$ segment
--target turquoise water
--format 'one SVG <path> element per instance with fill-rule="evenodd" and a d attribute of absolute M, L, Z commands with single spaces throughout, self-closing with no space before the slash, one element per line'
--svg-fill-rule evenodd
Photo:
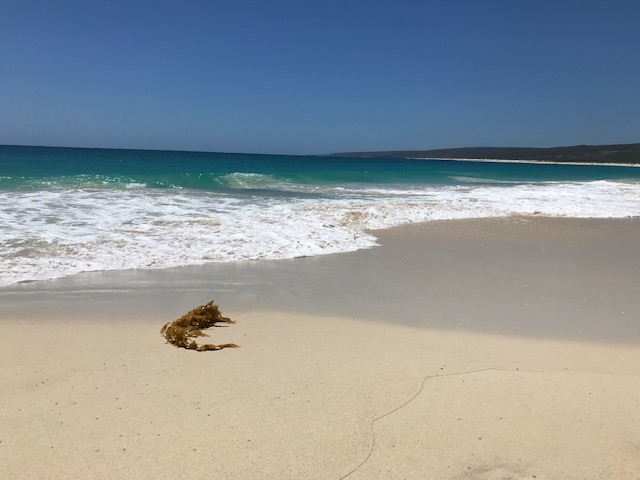
<path fill-rule="evenodd" d="M 490 217 L 537 213 L 552 216 L 597 217 L 640 216 L 640 168 L 621 166 L 598 166 L 427 160 L 376 159 L 152 151 L 0 146 L 0 286 L 27 280 L 43 280 L 87 271 L 134 268 L 161 268 L 191 264 L 269 258 L 290 258 L 371 248 L 377 241 L 367 230 L 438 219 Z"/>
<path fill-rule="evenodd" d="M 378 185 L 462 185 L 469 183 L 577 181 L 640 179 L 640 169 L 623 166 L 545 165 L 521 163 L 472 162 L 466 161 L 341 158 L 330 157 L 261 155 L 160 151 L 56 148 L 45 147 L 0 147 L 0 190 L 20 190 L 61 187 L 66 188 L 122 188 L 130 184 L 143 184 L 149 188 L 183 188 L 215 191 L 227 188 L 278 187 L 279 183 L 322 186 L 348 183 Z M 231 176 L 242 173 L 255 175 L 252 186 L 251 177 Z"/>

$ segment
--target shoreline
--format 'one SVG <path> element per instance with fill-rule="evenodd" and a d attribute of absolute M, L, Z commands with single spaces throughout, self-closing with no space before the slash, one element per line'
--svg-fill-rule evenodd
<path fill-rule="evenodd" d="M 187 266 L 156 270 L 148 269 L 90 272 L 48 281 L 17 284 L 0 288 L 0 318 L 56 317 L 79 318 L 97 308 L 110 318 L 136 318 L 142 315 L 171 315 L 166 321 L 212 299 L 221 304 L 222 313 L 236 314 L 249 310 L 287 311 L 293 314 L 330 315 L 431 328 L 608 342 L 640 343 L 640 326 L 632 321 L 640 316 L 640 304 L 633 291 L 639 280 L 640 259 L 636 253 L 636 242 L 640 235 L 640 219 L 570 219 L 533 216 L 434 221 L 372 232 L 381 246 L 357 251 L 292 259 L 248 261 Z"/>
<path fill-rule="evenodd" d="M 467 162 L 492 163 L 510 163 L 533 164 L 571 165 L 584 166 L 610 166 L 633 167 L 640 167 L 640 163 L 625 163 L 603 162 L 580 162 L 558 161 L 530 160 L 506 159 L 476 158 L 462 158 L 440 157 L 405 157 L 410 160 L 441 160 Z"/>
<path fill-rule="evenodd" d="M 577 220 L 521 217 L 505 219 L 428 222 L 378 232 L 380 248 L 318 257 L 160 270 L 108 272 L 0 289 L 0 462 L 6 479 L 39 478 L 214 478 L 335 479 L 404 478 L 481 479 L 636 479 L 640 470 L 640 342 L 637 241 L 640 219 Z M 210 330 L 205 343 L 238 343 L 240 348 L 198 353 L 170 346 L 159 333 L 162 325 L 212 298 L 236 324 Z"/>

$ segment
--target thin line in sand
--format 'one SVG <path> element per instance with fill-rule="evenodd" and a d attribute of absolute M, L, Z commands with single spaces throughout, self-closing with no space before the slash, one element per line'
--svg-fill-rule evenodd
<path fill-rule="evenodd" d="M 387 412 L 373 419 L 370 425 L 370 430 L 372 439 L 370 449 L 367 455 L 363 461 L 348 473 L 338 479 L 343 480 L 350 476 L 366 464 L 371 457 L 375 448 L 376 440 L 374 429 L 374 424 L 378 421 L 400 410 L 415 400 L 423 391 L 427 380 L 431 379 L 448 377 L 466 375 L 490 371 L 501 371 L 519 373 L 547 373 L 568 372 L 568 369 L 542 370 L 534 370 L 510 369 L 502 366 L 481 369 L 445 374 L 426 375 L 422 381 L 420 387 L 416 393 L 402 404 Z"/>

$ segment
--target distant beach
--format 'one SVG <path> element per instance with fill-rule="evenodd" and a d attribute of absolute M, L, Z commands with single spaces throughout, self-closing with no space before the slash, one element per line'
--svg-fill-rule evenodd
<path fill-rule="evenodd" d="M 378 151 L 342 153 L 333 154 L 332 156 L 357 157 L 364 158 L 409 158 L 467 160 L 512 161 L 531 163 L 547 163 L 585 165 L 640 165 L 640 143 L 632 143 L 628 144 L 590 145 L 578 145 L 554 147 L 471 147 L 422 150 Z"/>
<path fill-rule="evenodd" d="M 547 164 L 564 165 L 589 166 L 596 166 L 631 167 L 640 167 L 640 163 L 626 163 L 604 162 L 582 162 L 562 161 L 534 160 L 512 159 L 475 158 L 436 157 L 407 157 L 408 159 L 417 160 L 435 160 L 452 161 L 488 163 L 511 163 L 534 164 L 539 164 L 543 165 Z"/>

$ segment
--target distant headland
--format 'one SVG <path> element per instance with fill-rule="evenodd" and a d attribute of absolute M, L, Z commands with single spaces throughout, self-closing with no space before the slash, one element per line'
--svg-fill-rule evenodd
<path fill-rule="evenodd" d="M 380 158 L 414 158 L 437 159 L 465 159 L 488 160 L 546 162 L 569 163 L 589 163 L 640 164 L 640 143 L 633 144 L 599 145 L 584 145 L 544 148 L 522 147 L 471 147 L 425 150 L 385 151 L 335 153 L 328 156 Z"/>

